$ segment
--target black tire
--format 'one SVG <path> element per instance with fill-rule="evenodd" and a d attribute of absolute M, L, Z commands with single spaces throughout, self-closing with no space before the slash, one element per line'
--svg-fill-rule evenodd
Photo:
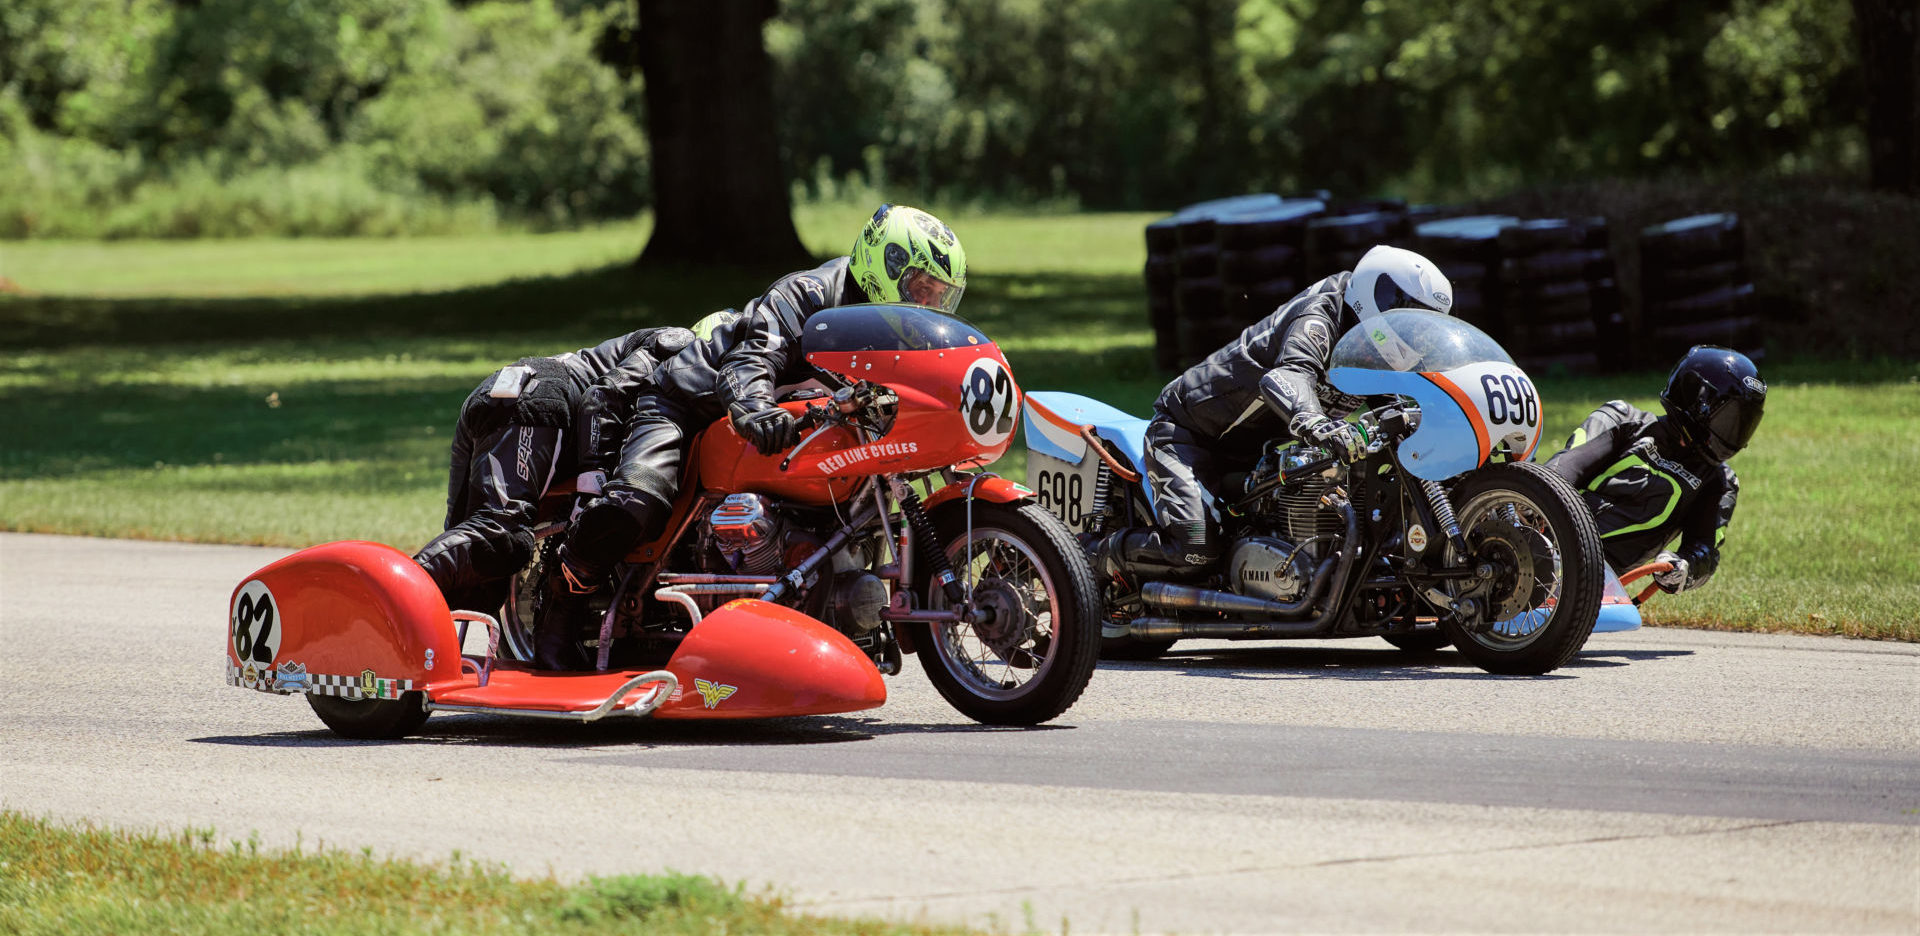
<path fill-rule="evenodd" d="M 308 693 L 306 697 L 310 706 L 323 723 L 336 735 L 354 740 L 389 740 L 404 737 L 418 730 L 430 715 L 424 704 L 424 693 L 410 690 L 397 699 L 349 699 L 343 697 Z"/>
<path fill-rule="evenodd" d="M 1104 660 L 1141 662 L 1156 660 L 1170 650 L 1177 640 L 1173 639 L 1148 640 L 1128 637 L 1112 638 L 1103 637 L 1100 643 L 1100 658 Z"/>
<path fill-rule="evenodd" d="M 1440 650 L 1451 645 L 1451 640 L 1443 630 L 1435 629 L 1424 629 L 1406 633 L 1382 635 L 1382 639 L 1399 649 L 1410 652 L 1428 652 Z"/>
<path fill-rule="evenodd" d="M 981 723 L 997 725 L 1036 725 L 1057 717 L 1080 698 L 1099 658 L 1101 609 L 1091 571 L 1072 533 L 1059 518 L 1032 501 L 1006 504 L 976 501 L 972 508 L 973 555 L 1026 564 L 1051 603 L 1048 619 L 1042 622 L 1036 609 L 1026 609 L 1033 621 L 1008 643 L 1003 635 L 987 635 L 969 624 L 926 625 L 916 628 L 915 643 L 921 666 L 938 692 L 961 713 Z M 967 521 L 965 501 L 953 501 L 935 510 L 931 519 L 957 576 L 965 579 Z M 931 582 L 931 570 L 921 569 L 916 589 L 930 608 L 946 607 L 943 591 Z M 1005 674 L 1031 668 L 1032 677 L 1018 684 L 991 686 L 982 665 L 999 666 Z M 975 595 L 1011 584 L 1004 578 L 985 577 L 975 580 Z M 994 659 L 960 659 L 967 643 L 976 644 Z M 1019 589 L 1009 587 L 1002 594 L 1012 597 Z M 983 605 L 1002 600 L 988 596 Z"/>
<path fill-rule="evenodd" d="M 1488 672 L 1507 675 L 1541 675 L 1564 665 L 1585 644 L 1597 621 L 1606 572 L 1598 533 L 1591 513 L 1577 493 L 1563 479 L 1536 463 L 1502 464 L 1477 470 L 1454 487 L 1450 497 L 1471 542 L 1480 521 L 1503 522 L 1493 514 L 1505 504 L 1526 506 L 1525 525 L 1544 524 L 1559 554 L 1538 556 L 1531 575 L 1544 568 L 1558 573 L 1553 587 L 1546 590 L 1543 603 L 1479 632 L 1469 631 L 1450 618 L 1442 620 L 1442 628 L 1461 655 Z M 1502 632 L 1502 625 L 1514 625 L 1514 634 Z M 1532 616 L 1545 613 L 1544 621 Z"/>

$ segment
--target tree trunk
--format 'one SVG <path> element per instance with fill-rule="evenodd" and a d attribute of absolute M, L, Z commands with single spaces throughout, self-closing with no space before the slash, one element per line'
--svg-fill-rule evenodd
<path fill-rule="evenodd" d="M 1920 195 L 1920 93 L 1920 17 L 1913 0 L 1851 0 L 1861 52 L 1862 71 L 1867 91 L 1867 127 L 1871 180 L 1873 188 Z"/>
<path fill-rule="evenodd" d="M 778 155 L 771 85 L 771 63 L 762 40 L 762 25 L 776 12 L 775 0 L 641 0 L 638 59 L 644 76 L 655 210 L 654 231 L 638 262 L 644 267 L 692 263 L 737 266 L 803 265 L 810 259 L 793 226 L 788 185 Z"/>

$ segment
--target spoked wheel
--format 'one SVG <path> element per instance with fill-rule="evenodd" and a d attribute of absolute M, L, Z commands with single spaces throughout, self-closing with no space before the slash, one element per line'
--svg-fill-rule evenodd
<path fill-rule="evenodd" d="M 1467 564 L 1492 568 L 1493 576 L 1466 587 L 1457 594 L 1478 602 L 1485 625 L 1469 629 L 1451 618 L 1442 622 L 1444 633 L 1464 656 L 1488 672 L 1537 676 L 1563 666 L 1585 643 L 1597 621 L 1605 574 L 1597 528 L 1579 495 L 1558 476 L 1533 463 L 1512 463 L 1479 470 L 1457 486 L 1453 493 L 1459 524 L 1472 552 Z"/>
<path fill-rule="evenodd" d="M 964 715 L 986 724 L 1034 725 L 1064 713 L 1082 693 L 1096 665 L 1100 643 L 1099 611 L 1090 571 L 1068 528 L 1039 505 L 976 502 L 972 508 L 972 529 L 969 541 L 965 503 L 950 503 L 935 511 L 932 519 L 956 578 L 970 590 L 975 607 L 985 612 L 978 621 L 928 625 L 915 642 L 922 666 L 940 694 Z M 923 568 L 918 589 L 933 609 L 949 608 L 945 592 Z"/>
<path fill-rule="evenodd" d="M 329 729 L 342 737 L 361 740 L 386 740 L 400 738 L 417 731 L 424 723 L 430 714 L 424 705 L 424 692 L 407 691 L 397 699 L 357 699 L 309 693 L 306 698 L 314 712 Z"/>
<path fill-rule="evenodd" d="M 503 655 L 518 662 L 531 662 L 534 657 L 534 624 L 537 613 L 537 605 L 546 577 L 551 549 L 542 549 L 535 554 L 535 559 L 512 578 L 508 595 L 501 619 L 502 636 L 500 650 Z"/>

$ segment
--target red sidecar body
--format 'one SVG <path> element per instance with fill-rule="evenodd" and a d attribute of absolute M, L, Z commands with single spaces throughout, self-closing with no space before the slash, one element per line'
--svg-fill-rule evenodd
<path fill-rule="evenodd" d="M 228 683 L 275 694 L 306 693 L 354 701 L 407 703 L 431 711 L 487 712 L 584 721 L 619 715 L 677 719 L 735 719 L 842 713 L 879 707 L 886 699 L 884 680 L 871 659 L 842 634 L 797 610 L 757 600 L 737 599 L 702 617 L 661 670 L 549 672 L 497 657 L 497 638 L 481 653 L 462 653 L 465 624 L 499 627 L 487 616 L 450 611 L 435 584 L 411 558 L 387 545 L 347 540 L 304 549 L 248 575 L 231 597 L 227 645 Z"/>

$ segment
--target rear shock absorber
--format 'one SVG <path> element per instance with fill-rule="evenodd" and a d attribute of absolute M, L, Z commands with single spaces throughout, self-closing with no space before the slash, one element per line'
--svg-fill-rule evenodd
<path fill-rule="evenodd" d="M 898 499 L 903 520 L 911 527 L 915 546 L 933 581 L 939 584 L 949 602 L 954 605 L 962 604 L 965 594 L 952 569 L 951 564 L 940 544 L 933 524 L 923 508 L 918 494 L 909 489 Z"/>
<path fill-rule="evenodd" d="M 1428 498 L 1436 519 L 1450 542 L 1464 559 L 1468 556 L 1467 546 L 1461 534 L 1454 509 L 1446 492 L 1438 482 L 1430 480 L 1422 480 L 1421 485 Z"/>
<path fill-rule="evenodd" d="M 1109 466 L 1103 461 L 1098 465 L 1093 491 L 1091 510 L 1088 516 L 1088 532 L 1097 538 L 1104 533 L 1107 508 L 1111 490 L 1112 472 Z"/>

